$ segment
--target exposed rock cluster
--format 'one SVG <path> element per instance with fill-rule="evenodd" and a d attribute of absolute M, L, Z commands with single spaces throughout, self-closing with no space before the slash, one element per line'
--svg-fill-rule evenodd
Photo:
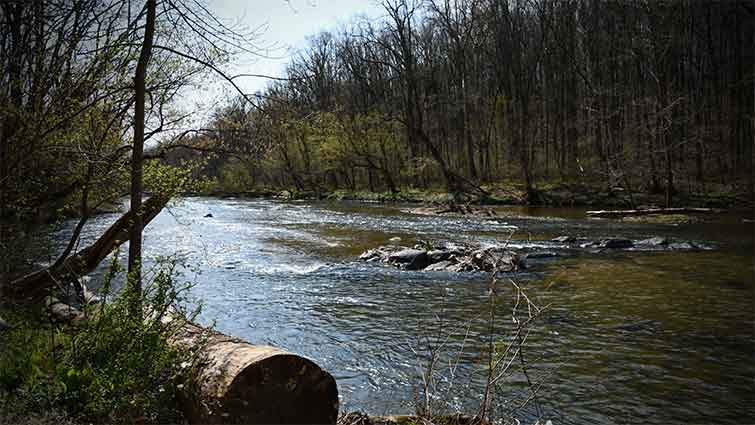
<path fill-rule="evenodd" d="M 514 272 L 526 269 L 525 257 L 502 247 L 474 248 L 469 247 L 455 246 L 427 249 L 419 245 L 411 248 L 403 246 L 388 245 L 366 251 L 360 257 L 361 261 L 387 263 L 403 269 L 412 270 L 459 272 L 480 271 L 491 272 L 495 270 L 502 272 Z"/>

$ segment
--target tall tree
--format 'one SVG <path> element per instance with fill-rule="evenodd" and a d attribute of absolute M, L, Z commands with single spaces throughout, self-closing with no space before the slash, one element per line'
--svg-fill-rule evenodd
<path fill-rule="evenodd" d="M 141 287 L 142 237 L 144 225 L 141 212 L 143 191 L 143 156 L 145 132 L 145 119 L 146 83 L 147 68 L 152 54 L 156 21 L 157 0 L 147 0 L 145 5 L 146 15 L 143 40 L 135 72 L 134 83 L 135 110 L 134 115 L 134 129 L 131 164 L 130 206 L 134 214 L 130 234 L 128 265 L 128 271 L 131 282 L 135 289 L 140 293 Z"/>

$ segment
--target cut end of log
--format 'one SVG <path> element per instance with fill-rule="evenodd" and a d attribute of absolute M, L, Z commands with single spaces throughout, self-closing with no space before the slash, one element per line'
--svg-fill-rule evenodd
<path fill-rule="evenodd" d="M 221 401 L 222 406 L 214 416 L 224 423 L 231 418 L 238 423 L 276 424 L 332 424 L 336 422 L 338 413 L 338 395 L 336 383 L 332 376 L 307 359 L 289 353 L 277 353 L 249 365 L 238 375 Z"/>
<path fill-rule="evenodd" d="M 235 340 L 218 341 L 211 338 L 206 350 L 208 363 L 201 370 L 198 383 L 201 389 L 186 413 L 191 423 L 298 424 L 336 424 L 339 407 L 337 386 L 333 377 L 310 360 L 273 347 L 251 345 Z"/>

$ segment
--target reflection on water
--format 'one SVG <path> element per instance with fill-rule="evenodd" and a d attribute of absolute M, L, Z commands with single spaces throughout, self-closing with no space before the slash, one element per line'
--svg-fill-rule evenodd
<path fill-rule="evenodd" d="M 205 302 L 201 320 L 254 343 L 272 344 L 311 358 L 337 377 L 344 410 L 362 410 L 375 414 L 412 412 L 417 380 L 417 337 L 436 334 L 440 319 L 450 355 L 463 348 L 452 392 L 443 396 L 453 408 L 470 410 L 480 402 L 489 286 L 485 275 L 411 272 L 353 261 L 358 254 L 396 237 L 409 246 L 418 240 L 495 242 L 514 236 L 513 244 L 549 249 L 561 248 L 549 239 L 564 234 L 594 238 L 613 236 L 640 239 L 656 235 L 680 237 L 718 247 L 714 251 L 678 253 L 569 253 L 563 258 L 532 261 L 530 272 L 515 277 L 539 304 L 552 306 L 528 341 L 533 378 L 547 382 L 540 392 L 543 414 L 558 423 L 750 423 L 755 421 L 753 406 L 754 346 L 752 228 L 728 217 L 715 223 L 681 226 L 629 224 L 606 220 L 586 220 L 580 209 L 501 208 L 495 220 L 408 215 L 402 207 L 345 203 L 289 203 L 255 200 L 224 200 L 193 198 L 161 214 L 146 228 L 145 256 L 175 255 L 200 269 L 193 294 Z M 497 330 L 510 331 L 510 290 L 500 290 Z M 510 377 L 505 397 L 515 397 L 526 384 L 522 376 Z M 102 216 L 86 229 L 89 237 L 98 234 L 114 217 Z M 536 414 L 531 407 L 524 416 Z"/>

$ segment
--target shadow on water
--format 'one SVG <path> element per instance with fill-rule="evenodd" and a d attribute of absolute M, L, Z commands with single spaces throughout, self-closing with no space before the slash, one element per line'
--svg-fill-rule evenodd
<path fill-rule="evenodd" d="M 702 242 L 718 249 L 698 252 L 571 252 L 560 258 L 531 261 L 528 273 L 514 276 L 540 305 L 552 305 L 528 343 L 535 378 L 547 381 L 539 394 L 546 416 L 558 423 L 753 423 L 754 346 L 753 228 L 730 216 L 711 223 L 680 226 L 654 225 L 585 219 L 581 209 L 499 208 L 495 220 L 409 215 L 406 206 L 348 203 L 288 203 L 258 200 L 192 198 L 179 203 L 148 226 L 145 238 L 146 258 L 174 254 L 199 268 L 193 295 L 205 302 L 201 320 L 254 343 L 272 344 L 311 358 L 337 377 L 344 410 L 363 410 L 375 414 L 399 414 L 412 412 L 418 369 L 413 349 L 419 336 L 438 329 L 438 315 L 452 351 L 464 346 L 456 389 L 444 396 L 452 408 L 471 410 L 480 402 L 489 288 L 486 275 L 413 272 L 354 261 L 360 253 L 399 237 L 402 245 L 412 245 L 419 240 L 488 243 L 513 238 L 513 245 L 546 249 L 560 249 L 550 238 L 567 235 L 597 239 L 608 236 L 641 239 L 658 235 Z M 510 331 L 510 291 L 499 292 L 499 331 Z M 101 216 L 85 230 L 90 239 L 114 220 L 114 216 Z M 522 391 L 526 383 L 516 374 L 506 383 L 512 395 Z"/>

